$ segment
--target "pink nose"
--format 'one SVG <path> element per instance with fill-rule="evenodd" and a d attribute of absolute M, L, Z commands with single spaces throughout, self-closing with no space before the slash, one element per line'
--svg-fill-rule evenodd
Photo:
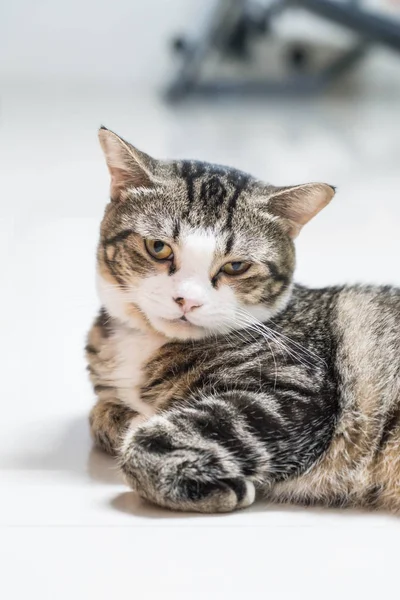
<path fill-rule="evenodd" d="M 201 306 L 202 304 L 198 301 L 193 299 L 180 297 L 176 297 L 178 298 L 174 298 L 174 300 L 177 304 L 181 306 L 184 312 L 185 313 L 189 312 L 196 308 Z"/>

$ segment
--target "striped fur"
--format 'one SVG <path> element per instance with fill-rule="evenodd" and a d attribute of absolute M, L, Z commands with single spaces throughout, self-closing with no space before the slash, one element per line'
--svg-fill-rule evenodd
<path fill-rule="evenodd" d="M 253 503 L 256 491 L 272 501 L 367 507 L 400 510 L 400 291 L 389 287 L 342 287 L 313 290 L 292 284 L 294 264 L 293 236 L 320 206 L 315 202 L 325 188 L 272 188 L 234 170 L 195 162 L 157 163 L 124 143 L 123 152 L 129 151 L 129 167 L 122 184 L 117 175 L 128 159 L 124 156 L 110 156 L 106 141 L 102 141 L 113 180 L 112 199 L 102 224 L 98 260 L 104 305 L 90 332 L 86 349 L 90 375 L 98 400 L 89 417 L 94 443 L 116 456 L 129 484 L 144 498 L 172 509 L 211 512 L 229 511 Z M 137 303 L 143 281 L 156 276 L 161 282 L 179 280 L 181 246 L 187 226 L 196 231 L 212 231 L 216 240 L 206 303 L 221 300 L 222 310 L 235 316 L 222 332 L 220 323 L 212 327 L 170 322 L 168 332 L 155 328 L 151 308 Z M 142 237 L 165 239 L 174 246 L 177 263 L 160 266 L 143 252 Z M 213 281 L 215 265 L 238 256 L 255 262 L 250 271 L 236 279 Z M 167 286 L 163 305 L 170 300 Z"/>

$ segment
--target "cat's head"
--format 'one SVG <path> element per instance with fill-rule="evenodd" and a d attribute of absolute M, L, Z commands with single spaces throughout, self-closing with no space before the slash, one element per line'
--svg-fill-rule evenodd
<path fill-rule="evenodd" d="M 335 189 L 326 184 L 316 183 L 276 188 L 235 169 L 194 161 L 158 161 L 141 152 L 109 130 L 101 127 L 99 135 L 111 177 L 111 201 L 107 206 L 101 228 L 101 235 L 98 251 L 98 286 L 101 300 L 109 313 L 134 327 L 155 329 L 169 338 L 196 339 L 241 328 L 250 322 L 265 321 L 284 308 L 289 299 L 295 262 L 294 239 L 302 227 L 330 201 Z"/>

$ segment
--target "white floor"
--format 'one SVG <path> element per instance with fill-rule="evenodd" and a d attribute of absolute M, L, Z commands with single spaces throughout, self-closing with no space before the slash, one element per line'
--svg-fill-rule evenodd
<path fill-rule="evenodd" d="M 0 87 L 0 149 L 2 290 L 0 363 L 2 368 L 0 435 L 0 594 L 6 599 L 109 599 L 129 597 L 178 599 L 249 597 L 298 598 L 356 598 L 395 597 L 398 586 L 399 519 L 391 516 L 343 511 L 303 509 L 257 505 L 248 510 L 225 516 L 175 514 L 146 506 L 125 486 L 112 461 L 90 447 L 86 417 L 94 398 L 86 377 L 83 349 L 85 334 L 98 306 L 94 290 L 94 253 L 99 222 L 107 197 L 108 177 L 96 139 L 96 128 L 103 122 L 155 156 L 185 156 L 233 164 L 280 185 L 321 179 L 338 186 L 337 199 L 304 231 L 298 243 L 298 281 L 312 285 L 364 281 L 400 284 L 399 258 L 400 188 L 400 64 L 384 54 L 371 58 L 355 81 L 329 97 L 314 100 L 195 103 L 174 108 L 164 105 L 155 92 L 119 88 L 8 84 Z"/>

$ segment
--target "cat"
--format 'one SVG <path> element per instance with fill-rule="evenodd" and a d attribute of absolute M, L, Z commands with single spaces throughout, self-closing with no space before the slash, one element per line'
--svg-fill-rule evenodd
<path fill-rule="evenodd" d="M 104 127 L 98 133 L 111 177 L 111 198 L 102 221 L 97 256 L 97 284 L 102 307 L 88 335 L 86 350 L 89 373 L 98 399 L 89 417 L 93 442 L 117 459 L 128 483 L 142 497 L 158 505 L 184 511 L 225 512 L 251 505 L 257 495 L 276 502 L 370 507 L 395 511 L 400 508 L 400 290 L 389 287 L 356 286 L 309 289 L 293 283 L 295 255 L 294 240 L 304 225 L 330 202 L 336 190 L 327 184 L 316 183 L 276 188 L 235 169 L 196 161 L 156 161 Z"/>

